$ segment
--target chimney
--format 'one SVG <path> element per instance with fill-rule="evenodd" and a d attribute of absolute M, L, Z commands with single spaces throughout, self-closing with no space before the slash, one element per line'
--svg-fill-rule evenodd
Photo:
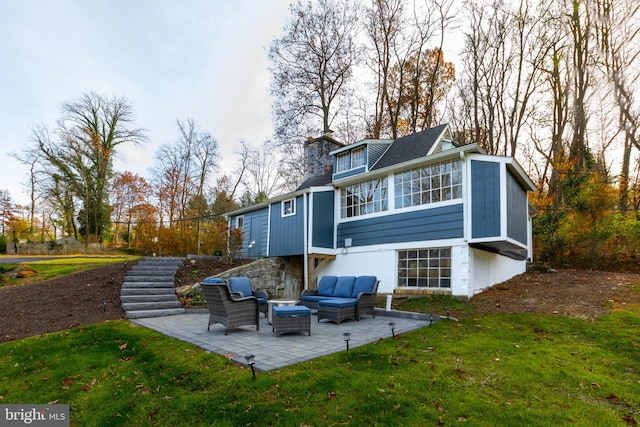
<path fill-rule="evenodd" d="M 305 143 L 304 148 L 305 171 L 304 182 L 308 179 L 323 175 L 332 171 L 333 165 L 333 161 L 332 157 L 329 153 L 334 150 L 346 145 L 333 139 L 333 131 L 329 131 L 317 138 L 313 138 L 309 137 Z"/>

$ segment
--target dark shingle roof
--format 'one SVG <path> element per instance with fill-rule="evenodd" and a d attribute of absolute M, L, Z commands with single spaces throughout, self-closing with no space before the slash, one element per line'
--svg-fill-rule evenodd
<path fill-rule="evenodd" d="M 438 140 L 439 137 L 447 125 L 443 124 L 420 132 L 396 139 L 385 153 L 370 170 L 376 170 L 380 169 L 407 161 L 426 156 L 429 151 Z"/>
<path fill-rule="evenodd" d="M 330 171 L 322 175 L 311 177 L 304 181 L 296 190 L 297 191 L 315 186 L 323 186 L 331 184 L 332 180 L 332 172 Z"/>

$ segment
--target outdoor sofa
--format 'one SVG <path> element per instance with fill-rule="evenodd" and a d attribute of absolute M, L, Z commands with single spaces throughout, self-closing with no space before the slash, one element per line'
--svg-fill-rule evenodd
<path fill-rule="evenodd" d="M 374 276 L 323 276 L 319 281 L 317 289 L 306 289 L 301 292 L 301 304 L 318 311 L 318 320 L 327 319 L 339 323 L 344 320 L 351 319 L 359 320 L 363 314 L 369 314 L 375 317 L 375 302 L 379 280 Z"/>

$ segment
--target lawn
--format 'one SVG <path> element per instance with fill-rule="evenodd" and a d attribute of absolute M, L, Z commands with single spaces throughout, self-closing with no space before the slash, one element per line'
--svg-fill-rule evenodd
<path fill-rule="evenodd" d="M 125 321 L 114 321 L 0 344 L 0 403 L 70 403 L 72 425 L 85 426 L 135 425 L 300 426 L 352 425 L 405 426 L 466 424 L 475 426 L 516 425 L 539 426 L 561 425 L 602 426 L 631 425 L 640 420 L 640 311 L 638 306 L 628 306 L 593 321 L 535 314 L 477 314 L 456 322 L 446 320 L 413 332 L 275 371 L 258 372 L 255 381 L 247 368 L 193 346 Z"/>

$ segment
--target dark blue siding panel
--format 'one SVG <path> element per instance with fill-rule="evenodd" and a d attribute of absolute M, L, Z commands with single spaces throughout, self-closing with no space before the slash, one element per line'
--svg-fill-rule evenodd
<path fill-rule="evenodd" d="M 428 209 L 342 223 L 338 225 L 338 238 L 337 247 L 343 247 L 345 238 L 352 238 L 352 246 L 362 246 L 369 245 L 455 238 L 463 237 L 463 204 L 457 204 L 443 207 Z"/>
<path fill-rule="evenodd" d="M 510 172 L 507 172 L 507 236 L 524 244 L 527 244 L 527 194 Z"/>
<path fill-rule="evenodd" d="M 261 257 L 267 255 L 267 231 L 268 209 L 266 208 L 257 211 L 245 214 L 245 228 L 250 227 L 245 232 L 243 245 L 247 250 L 249 257 Z M 254 242 L 251 248 L 248 248 L 250 242 Z"/>
<path fill-rule="evenodd" d="M 312 224 L 313 224 L 312 247 L 333 248 L 334 226 L 334 191 L 328 191 L 326 192 L 319 192 L 313 193 L 313 201 Z"/>
<path fill-rule="evenodd" d="M 243 214 L 244 219 L 243 232 L 243 238 L 241 254 L 243 256 L 255 257 L 266 256 L 267 242 L 267 236 L 268 232 L 267 227 L 268 210 L 265 208 L 260 210 L 249 212 Z M 237 215 L 230 218 L 232 226 L 235 226 Z M 252 248 L 248 248 L 250 241 L 256 241 Z"/>
<path fill-rule="evenodd" d="M 281 217 L 281 203 L 275 203 L 270 206 L 271 212 L 271 222 L 270 241 L 269 256 L 282 256 L 299 255 L 304 253 L 304 228 L 304 217 L 303 196 L 296 197 L 296 215 Z"/>
<path fill-rule="evenodd" d="M 473 160 L 471 163 L 472 211 L 472 238 L 495 237 L 500 236 L 500 164 L 496 162 L 490 162 Z"/>
<path fill-rule="evenodd" d="M 370 169 L 385 152 L 389 145 L 385 144 L 371 144 L 367 146 L 368 150 L 368 168 Z"/>

